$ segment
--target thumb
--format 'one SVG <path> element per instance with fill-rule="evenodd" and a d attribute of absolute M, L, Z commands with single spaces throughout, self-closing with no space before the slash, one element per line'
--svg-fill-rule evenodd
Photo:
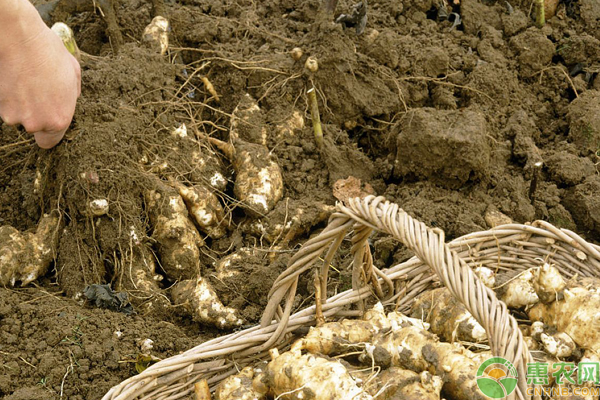
<path fill-rule="evenodd" d="M 52 132 L 46 131 L 35 132 L 34 135 L 35 140 L 39 147 L 43 149 L 49 149 L 55 146 L 60 142 L 64 135 L 66 131 L 66 130 Z"/>

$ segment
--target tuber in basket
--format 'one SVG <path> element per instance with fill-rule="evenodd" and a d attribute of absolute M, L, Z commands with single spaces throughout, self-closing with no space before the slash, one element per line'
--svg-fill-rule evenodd
<path fill-rule="evenodd" d="M 514 318 L 510 315 L 505 304 L 497 299 L 495 293 L 481 282 L 471 269 L 484 265 L 501 273 L 512 273 L 540 265 L 540 259 L 557 267 L 564 276 L 600 276 L 600 247 L 589 243 L 573 232 L 555 227 L 545 221 L 536 221 L 530 225 L 508 224 L 486 231 L 472 233 L 445 244 L 443 230 L 430 228 L 412 218 L 397 205 L 379 197 L 369 196 L 363 199 L 350 199 L 347 205 L 338 204 L 325 229 L 317 236 L 309 240 L 291 259 L 288 267 L 276 280 L 269 294 L 269 300 L 260 325 L 207 341 L 183 353 L 164 360 L 110 389 L 102 400 L 119 400 L 142 399 L 147 400 L 188 399 L 194 390 L 194 383 L 206 378 L 211 387 L 246 366 L 268 357 L 268 351 L 273 348 L 283 349 L 291 343 L 290 332 L 300 328 L 314 325 L 316 312 L 330 319 L 362 315 L 365 299 L 376 296 L 385 304 L 396 304 L 399 311 L 407 311 L 416 296 L 439 285 L 444 284 L 486 330 L 492 353 L 513 363 L 518 373 L 518 386 L 509 398 L 527 399 L 526 364 L 533 361 Z M 299 276 L 315 266 L 322 296 L 326 293 L 327 272 L 331 260 L 347 234 L 352 231 L 352 289 L 328 298 L 322 297 L 315 305 L 291 314 Z M 381 272 L 373 264 L 367 240 L 373 230 L 388 233 L 415 252 L 416 257 Z"/>

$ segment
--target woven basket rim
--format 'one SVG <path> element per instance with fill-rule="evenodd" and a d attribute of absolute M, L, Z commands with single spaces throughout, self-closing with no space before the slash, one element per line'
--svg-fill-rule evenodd
<path fill-rule="evenodd" d="M 322 253 L 328 248 L 323 264 L 328 266 L 328 258 L 337 251 L 336 241 L 352 229 L 355 233 L 353 240 L 354 268 L 360 268 L 371 281 L 326 299 L 323 305 L 323 315 L 328 318 L 338 318 L 361 315 L 361 310 L 347 310 L 348 306 L 362 303 L 373 296 L 373 284 L 384 288 L 389 282 L 406 284 L 396 293 L 388 293 L 384 304 L 396 304 L 401 312 L 419 294 L 441 281 L 458 297 L 485 328 L 494 330 L 489 342 L 498 341 L 493 353 L 507 351 L 515 357 L 507 357 L 519 370 L 519 386 L 511 398 L 527 398 L 524 365 L 532 360 L 516 323 L 510 325 L 506 309 L 474 274 L 471 269 L 477 265 L 496 266 L 499 271 L 523 270 L 547 262 L 554 264 L 564 275 L 600 276 L 600 247 L 588 242 L 573 231 L 556 227 L 546 221 L 536 221 L 530 224 L 509 224 L 470 233 L 445 243 L 443 230 L 429 228 L 409 216 L 397 204 L 391 203 L 382 197 L 368 196 L 363 199 L 349 199 L 347 206 L 338 202 L 327 227 L 317 236 L 307 241 L 290 261 L 290 266 L 305 257 L 299 268 L 289 268 L 275 281 L 286 285 L 273 288 L 269 299 L 277 298 L 275 312 L 263 319 L 262 324 L 206 341 L 182 353 L 158 362 L 140 374 L 123 381 L 109 390 L 102 400 L 146 399 L 151 400 L 180 398 L 193 392 L 193 383 L 206 378 L 212 386 L 249 363 L 266 357 L 269 348 L 286 346 L 290 339 L 286 334 L 300 327 L 312 326 L 315 322 L 315 304 L 291 314 L 291 303 L 299 275 L 310 268 Z M 370 264 L 365 271 L 363 264 L 368 264 L 370 253 L 367 239 L 372 230 L 387 232 L 417 253 L 406 261 L 380 271 Z M 448 270 L 439 271 L 429 265 L 443 256 L 447 258 L 442 267 Z M 461 295 L 475 293 L 478 300 L 470 303 Z M 494 316 L 505 324 L 501 326 L 489 325 Z M 479 299 L 491 297 L 491 303 L 482 304 Z M 278 306 L 286 296 L 288 301 L 283 309 Z M 495 311 L 487 315 L 490 309 Z"/>

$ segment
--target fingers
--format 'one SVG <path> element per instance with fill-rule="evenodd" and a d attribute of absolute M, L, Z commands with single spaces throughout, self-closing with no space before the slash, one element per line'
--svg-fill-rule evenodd
<path fill-rule="evenodd" d="M 43 149 L 49 149 L 55 146 L 60 142 L 64 135 L 67 129 L 55 132 L 49 132 L 45 131 L 35 132 L 34 135 L 35 140 L 38 146 Z"/>

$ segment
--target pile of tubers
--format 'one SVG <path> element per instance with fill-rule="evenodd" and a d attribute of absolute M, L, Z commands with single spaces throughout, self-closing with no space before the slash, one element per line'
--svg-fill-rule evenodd
<path fill-rule="evenodd" d="M 362 399 L 440 399 L 441 394 L 456 399 L 485 399 L 476 384 L 475 374 L 481 356 L 458 345 L 440 342 L 437 336 L 426 330 L 428 325 L 419 319 L 411 318 L 397 312 L 386 313 L 379 302 L 374 308 L 366 312 L 362 320 L 346 320 L 328 323 L 311 329 L 307 335 L 293 344 L 290 350 L 281 354 L 276 349 L 271 351 L 271 360 L 244 369 L 238 374 L 227 378 L 217 386 L 214 395 L 214 400 L 253 399 Z"/>
<path fill-rule="evenodd" d="M 485 330 L 451 294 L 445 287 L 421 293 L 414 302 L 409 316 L 396 312 L 386 313 L 379 302 L 359 320 L 341 320 L 310 328 L 306 336 L 293 343 L 289 351 L 280 354 L 276 348 L 271 351 L 271 359 L 246 368 L 218 384 L 213 395 L 214 400 L 321 399 L 445 399 L 468 400 L 487 398 L 478 387 L 476 373 L 480 365 L 493 356 L 486 348 L 487 338 Z M 599 327 L 600 293 L 597 279 L 575 277 L 567 282 L 553 265 L 546 264 L 522 272 L 503 284 L 494 287 L 497 280 L 494 272 L 482 266 L 475 272 L 515 309 L 524 310 L 533 322 L 521 326 L 525 341 L 537 361 L 548 363 L 549 382 L 544 386 L 549 390 L 582 387 L 590 387 L 591 383 L 575 384 L 556 381 L 552 374 L 559 362 L 599 361 L 600 344 Z M 573 394 L 572 398 L 590 399 L 593 397 Z"/>
<path fill-rule="evenodd" d="M 145 227 L 132 225 L 126 228 L 128 235 L 120 266 L 123 270 L 113 284 L 115 290 L 128 292 L 137 312 L 161 315 L 173 312 L 174 308 L 198 322 L 226 329 L 238 327 L 245 323 L 238 310 L 224 305 L 208 279 L 204 279 L 201 253 L 207 239 L 218 239 L 226 235 L 229 223 L 228 208 L 241 207 L 253 221 L 271 212 L 283 196 L 283 181 L 281 170 L 266 145 L 267 133 L 264 115 L 256 100 L 245 94 L 232 114 L 228 142 L 206 137 L 190 137 L 184 124 L 170 132 L 169 151 L 163 154 L 146 154 L 139 161 L 140 168 L 150 181 L 143 195 Z M 48 273 L 56 258 L 59 235 L 71 233 L 68 226 L 64 228 L 58 210 L 40 218 L 37 229 L 33 232 L 21 232 L 11 226 L 0 226 L 0 284 L 7 286 L 24 286 Z M 97 226 L 104 220 L 114 219 L 118 208 L 110 197 L 99 196 L 82 205 L 79 215 Z M 224 195 L 229 181 L 227 169 L 219 155 L 219 150 L 230 162 L 234 173 L 233 204 L 228 204 Z M 80 177 L 82 185 L 97 185 L 99 181 L 98 173 L 83 171 Z M 191 167 L 184 175 L 171 167 L 174 159 Z M 228 276 L 235 272 L 220 271 Z"/>

